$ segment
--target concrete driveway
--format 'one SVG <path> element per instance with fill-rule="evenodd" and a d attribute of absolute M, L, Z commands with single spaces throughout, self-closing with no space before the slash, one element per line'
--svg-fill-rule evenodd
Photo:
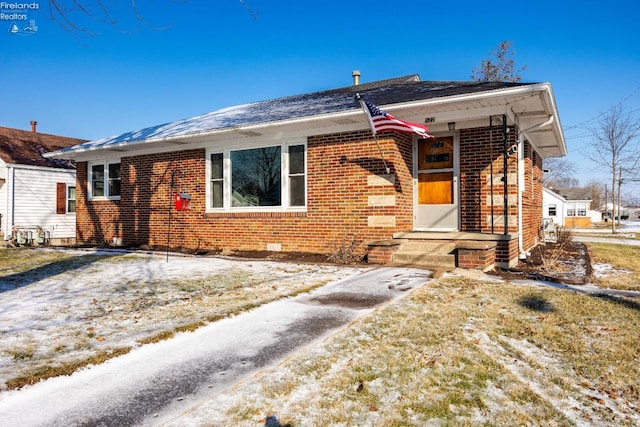
<path fill-rule="evenodd" d="M 312 342 L 323 338 L 358 317 L 366 315 L 379 306 L 402 297 L 429 281 L 431 272 L 419 269 L 390 267 L 376 269 L 317 289 L 311 293 L 277 301 L 240 315 L 213 323 L 194 332 L 181 334 L 170 340 L 145 346 L 103 364 L 80 371 L 70 376 L 54 378 L 20 390 L 4 393 L 0 405 L 0 425 L 41 426 L 82 425 L 104 426 L 155 425 L 172 418 L 201 400 L 219 394 L 242 378 L 281 360 L 287 355 Z"/>

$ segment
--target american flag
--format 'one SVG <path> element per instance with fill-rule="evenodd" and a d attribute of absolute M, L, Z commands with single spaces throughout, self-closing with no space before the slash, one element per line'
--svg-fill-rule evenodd
<path fill-rule="evenodd" d="M 415 133 L 424 138 L 433 138 L 433 136 L 427 133 L 428 127 L 420 124 L 404 121 L 397 119 L 390 114 L 385 112 L 370 102 L 360 99 L 362 107 L 368 117 L 374 137 L 378 133 L 388 131 L 397 131 Z"/>

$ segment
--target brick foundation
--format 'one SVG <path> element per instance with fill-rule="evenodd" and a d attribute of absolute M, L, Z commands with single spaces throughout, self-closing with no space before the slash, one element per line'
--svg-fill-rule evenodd
<path fill-rule="evenodd" d="M 457 249 L 457 265 L 459 268 L 470 269 L 479 269 L 484 271 L 492 269 L 495 265 L 496 259 L 496 242 L 460 242 L 456 245 Z"/>

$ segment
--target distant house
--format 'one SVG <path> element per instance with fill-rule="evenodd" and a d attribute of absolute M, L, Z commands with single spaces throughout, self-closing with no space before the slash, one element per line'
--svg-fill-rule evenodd
<path fill-rule="evenodd" d="M 68 160 L 45 158 L 44 153 L 66 148 L 85 142 L 84 140 L 40 133 L 36 130 L 36 122 L 32 122 L 32 131 L 0 127 L 0 228 L 4 241 L 20 239 L 20 243 L 37 243 L 38 240 L 49 239 L 54 243 L 71 243 L 75 240 L 76 206 L 75 195 L 76 175 L 74 162 Z"/>
<path fill-rule="evenodd" d="M 550 189 L 544 188 L 543 193 L 544 217 L 552 219 L 555 224 L 570 228 L 586 228 L 591 227 L 593 221 L 601 215 L 591 210 L 591 188 L 566 188 Z"/>
<path fill-rule="evenodd" d="M 362 84 L 356 78 L 351 86 L 234 106 L 198 116 L 62 149 L 48 155 L 52 158 L 76 160 L 78 176 L 77 205 L 79 243 L 167 247 L 197 251 L 275 251 L 329 253 L 343 249 L 360 251 L 373 263 L 427 263 L 446 258 L 456 267 L 487 269 L 496 266 L 512 266 L 540 241 L 543 214 L 542 191 L 542 159 L 566 155 L 566 147 L 550 83 L 423 81 L 416 75 Z M 357 99 L 358 95 L 399 119 L 428 125 L 433 139 L 394 130 L 373 137 L 370 124 Z"/>

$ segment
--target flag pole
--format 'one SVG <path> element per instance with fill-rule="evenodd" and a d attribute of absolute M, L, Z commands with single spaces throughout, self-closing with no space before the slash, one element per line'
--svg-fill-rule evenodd
<path fill-rule="evenodd" d="M 379 152 L 386 172 L 386 174 L 390 174 L 390 168 L 388 167 L 381 149 L 376 131 L 371 116 L 368 112 L 364 103 L 361 98 L 359 93 L 356 93 L 356 99 L 360 104 L 367 118 Z"/>
<path fill-rule="evenodd" d="M 379 143 L 377 134 L 374 133 L 374 136 L 376 144 L 378 149 L 386 171 L 386 174 L 390 174 L 390 168 L 388 167 L 383 154 Z"/>

